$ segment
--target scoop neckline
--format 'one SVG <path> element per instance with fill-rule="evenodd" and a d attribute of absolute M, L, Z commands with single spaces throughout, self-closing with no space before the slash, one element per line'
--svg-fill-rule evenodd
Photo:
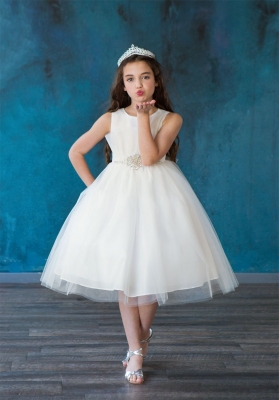
<path fill-rule="evenodd" d="M 125 108 L 123 108 L 124 113 L 128 116 L 133 118 L 137 118 L 137 116 L 132 116 L 128 114 L 125 110 Z M 151 117 L 159 111 L 161 109 L 158 108 L 156 112 L 150 115 L 150 117 Z"/>

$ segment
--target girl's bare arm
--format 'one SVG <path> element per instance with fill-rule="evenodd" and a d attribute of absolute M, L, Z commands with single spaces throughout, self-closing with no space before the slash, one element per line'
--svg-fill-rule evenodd
<path fill-rule="evenodd" d="M 111 120 L 111 113 L 107 112 L 100 117 L 87 132 L 86 132 L 80 137 L 76 141 L 71 147 L 69 151 L 69 157 L 72 164 L 77 173 L 87 187 L 88 186 L 93 183 L 95 179 L 91 173 L 87 164 L 85 160 L 84 155 L 90 151 L 94 146 L 104 138 L 106 134 L 110 132 Z"/>
<path fill-rule="evenodd" d="M 183 119 L 179 114 L 175 113 L 169 113 L 165 118 L 162 126 L 160 130 L 154 140 L 151 133 L 149 115 L 143 114 L 138 114 L 139 141 L 140 153 L 141 153 L 143 165 L 151 165 L 155 163 L 161 159 L 168 151 L 171 145 L 175 139 L 179 132 L 181 128 L 183 123 Z"/>

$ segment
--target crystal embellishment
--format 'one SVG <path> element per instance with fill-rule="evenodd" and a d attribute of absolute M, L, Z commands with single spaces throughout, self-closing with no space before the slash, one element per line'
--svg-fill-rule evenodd
<path fill-rule="evenodd" d="M 132 156 L 130 156 L 126 159 L 127 165 L 128 166 L 133 167 L 131 168 L 137 169 L 141 167 L 142 165 L 141 158 L 140 154 L 136 154 Z"/>
<path fill-rule="evenodd" d="M 117 161 L 112 161 L 116 163 L 121 163 L 131 167 L 136 170 L 143 166 L 142 163 L 141 157 L 139 153 L 137 153 L 135 154 L 130 156 L 123 160 Z M 159 163 L 163 162 L 161 160 L 157 162 Z"/>

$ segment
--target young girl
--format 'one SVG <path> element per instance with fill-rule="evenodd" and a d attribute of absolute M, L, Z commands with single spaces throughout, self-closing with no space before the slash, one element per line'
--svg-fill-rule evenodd
<path fill-rule="evenodd" d="M 238 283 L 212 224 L 209 218 L 186 178 L 176 163 L 178 135 L 182 125 L 182 117 L 173 110 L 164 85 L 161 65 L 150 51 L 132 45 L 118 60 L 118 67 L 111 93 L 111 104 L 107 112 L 100 117 L 91 128 L 74 143 L 69 152 L 70 159 L 76 171 L 87 187 L 82 193 L 62 227 L 52 249 L 41 277 L 41 285 L 65 294 L 75 293 L 95 301 L 118 302 L 129 347 L 126 357 L 122 362 L 126 368 L 125 377 L 132 384 L 141 384 L 144 380 L 142 366 L 152 334 L 151 326 L 158 306 L 208 300 L 217 292 L 227 293 L 234 290 Z M 83 156 L 105 137 L 107 142 L 105 150 L 108 166 L 94 179 Z"/>

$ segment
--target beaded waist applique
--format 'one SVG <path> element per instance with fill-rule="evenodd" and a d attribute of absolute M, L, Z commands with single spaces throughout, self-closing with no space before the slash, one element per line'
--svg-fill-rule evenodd
<path fill-rule="evenodd" d="M 118 161 L 118 160 L 112 162 L 118 163 L 121 163 L 131 167 L 134 169 L 138 169 L 143 166 L 142 163 L 140 154 L 137 153 L 137 154 L 132 155 L 123 160 Z M 162 162 L 161 160 L 156 163 L 160 163 Z"/>

